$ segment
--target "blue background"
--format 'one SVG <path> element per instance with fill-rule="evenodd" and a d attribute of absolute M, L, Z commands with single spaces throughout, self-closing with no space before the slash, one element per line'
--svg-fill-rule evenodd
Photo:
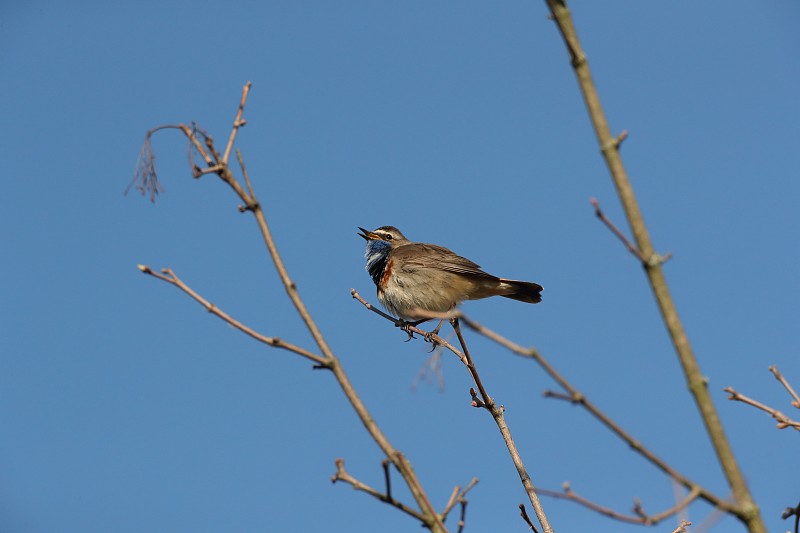
<path fill-rule="evenodd" d="M 355 226 L 397 225 L 412 239 L 446 245 L 497 275 L 539 282 L 546 287 L 543 304 L 530 306 L 500 298 L 466 303 L 464 312 L 524 345 L 535 345 L 585 394 L 675 468 L 721 495 L 728 493 L 639 265 L 595 218 L 588 199 L 594 196 L 621 227 L 628 229 L 601 158 L 560 37 L 542 2 L 146 2 L 4 2 L 0 10 L 0 153 L 3 163 L 0 395 L 0 530 L 6 532 L 415 531 L 415 521 L 365 495 L 329 482 L 338 456 L 361 481 L 382 487 L 381 456 L 329 375 L 291 354 L 261 346 L 210 315 L 180 292 L 135 270 L 138 263 L 171 268 L 206 298 L 257 330 L 312 349 L 312 342 L 286 298 L 250 216 L 237 213 L 237 199 L 213 176 L 191 180 L 182 136 L 164 131 L 154 138 L 159 175 L 167 191 L 155 203 L 123 191 L 131 180 L 144 133 L 158 124 L 197 121 L 224 146 L 245 81 L 254 82 L 238 142 L 290 273 L 369 409 L 392 442 L 410 458 L 435 506 L 442 508 L 454 485 L 481 478 L 469 496 L 466 531 L 524 531 L 516 506 L 526 498 L 491 416 L 469 407 L 469 377 L 451 354 L 442 356 L 444 389 L 415 378 L 430 356 L 421 340 L 403 344 L 404 335 L 350 299 L 351 286 L 375 302 Z M 630 130 L 622 152 L 657 249 L 675 255 L 665 268 L 672 292 L 743 470 L 771 531 L 787 530 L 781 510 L 797 503 L 797 436 L 748 406 L 728 401 L 721 388 L 729 385 L 799 418 L 767 367 L 775 363 L 800 389 L 798 252 L 799 4 L 783 2 L 572 2 L 571 7 L 613 130 Z M 625 512 L 637 496 L 652 514 L 675 503 L 672 484 L 579 408 L 540 396 L 554 384 L 532 363 L 468 334 L 488 391 L 507 408 L 507 420 L 536 486 L 558 489 L 564 480 L 592 500 Z M 572 504 L 545 498 L 544 507 L 557 531 L 634 531 Z M 702 502 L 689 508 L 689 518 L 699 524 L 712 510 Z M 742 531 L 735 519 L 725 518 L 713 530 Z M 396 476 L 395 495 L 412 502 Z M 655 529 L 672 531 L 673 519 Z"/>

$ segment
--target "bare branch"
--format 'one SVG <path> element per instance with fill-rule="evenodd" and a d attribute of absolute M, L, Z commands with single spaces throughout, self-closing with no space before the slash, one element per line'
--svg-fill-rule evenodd
<path fill-rule="evenodd" d="M 460 502 L 460 509 L 461 509 L 457 533 L 462 533 L 464 529 L 465 525 L 466 510 L 468 501 L 463 498 Z"/>
<path fill-rule="evenodd" d="M 391 488 L 391 482 L 390 469 L 389 467 L 391 463 L 388 459 L 384 459 L 381 463 L 384 474 L 386 490 L 386 494 L 389 499 L 393 498 L 392 497 Z"/>
<path fill-rule="evenodd" d="M 626 247 L 634 256 L 636 256 L 645 267 L 652 267 L 664 263 L 672 257 L 672 252 L 662 256 L 654 252 L 648 259 L 639 250 L 605 214 L 600 207 L 598 200 L 595 198 L 591 198 L 591 202 L 595 210 L 596 215 L 606 226 Z M 615 140 L 617 146 L 621 141 Z"/>
<path fill-rule="evenodd" d="M 473 477 L 466 487 L 462 489 L 458 486 L 454 487 L 450 497 L 441 515 L 442 521 L 445 521 L 450 512 L 457 502 L 465 501 L 466 494 L 479 482 L 478 478 Z"/>
<path fill-rule="evenodd" d="M 684 520 L 682 520 L 680 524 L 672 533 L 685 533 L 687 527 L 692 525 L 692 522 Z"/>
<path fill-rule="evenodd" d="M 467 368 L 480 392 L 480 400 L 476 395 L 474 389 L 470 389 L 473 403 L 476 407 L 480 405 L 489 411 L 496 423 L 505 442 L 512 460 L 516 468 L 522 484 L 525 489 L 537 517 L 545 533 L 551 533 L 553 530 L 542 506 L 531 478 L 523 462 L 504 417 L 504 407 L 496 404 L 494 400 L 486 391 L 466 344 L 459 322 L 459 318 L 453 318 L 451 323 L 456 333 L 467 363 Z"/>
<path fill-rule="evenodd" d="M 767 413 L 778 422 L 777 427 L 779 429 L 783 429 L 790 427 L 796 430 L 800 431 L 800 422 L 793 420 L 781 412 L 764 404 L 746 396 L 736 391 L 731 387 L 727 387 L 722 389 L 729 394 L 728 400 L 738 401 L 750 405 Z"/>
<path fill-rule="evenodd" d="M 581 404 L 584 402 L 584 398 L 580 395 L 575 395 L 562 393 L 557 391 L 547 389 L 543 391 L 543 397 L 547 398 L 551 398 L 563 400 L 575 404 Z"/>
<path fill-rule="evenodd" d="M 202 297 L 181 280 L 171 269 L 165 268 L 159 274 L 146 265 L 138 265 L 139 271 L 170 284 L 180 289 L 199 303 L 208 311 L 242 332 L 259 341 L 270 346 L 287 350 L 315 362 L 318 367 L 329 368 L 329 361 L 321 356 L 276 337 L 270 337 L 259 333 L 235 319 Z"/>
<path fill-rule="evenodd" d="M 206 145 L 210 139 L 204 130 L 201 129 L 194 121 L 190 127 L 181 123 L 176 127 L 181 130 L 187 138 L 190 147 L 189 151 L 191 163 L 194 152 L 195 151 L 200 155 L 207 167 L 213 166 L 217 163 L 207 151 L 203 143 L 200 142 L 201 137 L 204 141 Z"/>
<path fill-rule="evenodd" d="M 520 515 L 525 522 L 529 527 L 532 530 L 536 533 L 538 533 L 537 529 L 531 520 L 523 503 L 520 503 L 519 506 L 520 511 Z"/>
<path fill-rule="evenodd" d="M 252 84 L 249 80 L 243 88 L 241 100 L 233 124 L 232 130 L 221 162 L 225 165 L 228 165 L 230 154 L 238 132 L 239 128 L 245 125 L 246 123 L 242 116 L 246 102 Z"/>
<path fill-rule="evenodd" d="M 792 406 L 796 408 L 800 409 L 800 397 L 794 390 L 783 375 L 779 372 L 776 366 L 773 365 L 769 367 L 769 371 L 772 372 L 775 377 L 786 389 L 793 398 Z"/>
<path fill-rule="evenodd" d="M 240 212 L 248 211 L 252 211 L 256 208 L 255 201 L 255 195 L 243 158 L 241 151 L 238 148 L 236 151 L 237 157 L 246 185 L 248 189 L 249 197 L 252 201 L 252 203 L 245 206 L 240 206 L 239 208 Z"/>
<path fill-rule="evenodd" d="M 411 508 L 405 504 L 396 500 L 388 493 L 384 494 L 358 480 L 346 471 L 344 465 L 344 459 L 338 458 L 335 462 L 338 471 L 331 478 L 332 484 L 340 481 L 351 485 L 354 489 L 368 494 L 381 501 L 393 506 L 423 523 L 426 523 L 426 518 L 419 512 Z"/>
<path fill-rule="evenodd" d="M 799 533 L 800 523 L 800 502 L 794 508 L 790 507 L 787 507 L 781 517 L 785 520 L 792 516 L 795 516 L 794 533 Z"/>
<path fill-rule="evenodd" d="M 623 130 L 614 140 L 615 145 L 615 149 L 619 150 L 620 147 L 624 141 L 628 138 L 629 134 L 628 130 Z"/>
<path fill-rule="evenodd" d="M 616 520 L 626 523 L 648 525 L 654 525 L 678 513 L 699 497 L 700 493 L 699 489 L 691 491 L 680 501 L 673 506 L 657 514 L 649 515 L 645 512 L 640 502 L 636 502 L 632 515 L 621 513 L 610 508 L 591 501 L 572 490 L 569 483 L 564 483 L 563 491 L 556 491 L 545 489 L 539 489 L 540 493 L 556 498 L 572 501 L 595 512 Z"/>
<path fill-rule="evenodd" d="M 656 253 L 630 180 L 618 149 L 618 143 L 613 138 L 588 61 L 580 43 L 570 11 L 565 0 L 544 0 L 566 46 L 585 105 L 594 129 L 601 152 L 626 215 L 640 256 L 647 259 L 645 272 L 690 390 L 720 465 L 734 494 L 735 503 L 729 511 L 746 524 L 751 533 L 766 533 L 766 528 L 728 440 L 707 385 L 672 297 L 661 265 L 662 261 Z"/>

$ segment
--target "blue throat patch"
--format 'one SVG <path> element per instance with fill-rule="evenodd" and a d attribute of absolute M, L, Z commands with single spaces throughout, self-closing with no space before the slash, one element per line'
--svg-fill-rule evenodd
<path fill-rule="evenodd" d="M 376 285 L 379 286 L 388 260 L 388 255 L 391 248 L 391 244 L 382 240 L 368 240 L 366 247 L 365 257 L 367 260 L 366 269 Z"/>

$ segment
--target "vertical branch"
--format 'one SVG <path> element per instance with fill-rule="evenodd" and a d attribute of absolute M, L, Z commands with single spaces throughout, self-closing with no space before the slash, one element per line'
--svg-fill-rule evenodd
<path fill-rule="evenodd" d="M 244 87 L 242 95 L 235 119 L 234 120 L 233 127 L 222 160 L 223 163 L 227 165 L 229 161 L 230 154 L 236 138 L 239 128 L 245 125 L 246 121 L 242 119 L 244 108 L 252 84 L 249 80 Z"/>
<path fill-rule="evenodd" d="M 487 409 L 495 421 L 507 446 L 511 458 L 518 472 L 519 477 L 532 505 L 535 513 L 545 533 L 550 533 L 554 531 L 549 522 L 532 481 L 523 462 L 504 417 L 504 407 L 497 405 L 487 392 L 480 378 L 466 344 L 460 327 L 458 318 L 453 318 L 451 322 L 463 351 L 467 368 L 480 392 L 480 399 L 472 388 L 470 392 L 473 399 L 473 406 Z"/>
<path fill-rule="evenodd" d="M 618 149 L 619 141 L 612 136 L 585 54 L 582 49 L 568 8 L 565 0 L 545 0 L 568 49 L 573 67 L 604 158 L 623 206 L 639 251 L 648 261 L 645 265 L 645 271 L 667 329 L 683 369 L 687 382 L 728 482 L 737 501 L 736 516 L 746 524 L 751 533 L 765 533 L 766 529 L 727 439 L 717 412 L 671 296 L 659 261 L 649 260 L 657 257 Z"/>
<path fill-rule="evenodd" d="M 295 283 L 290 277 L 276 246 L 261 205 L 253 194 L 246 193 L 237 181 L 227 181 L 225 174 L 220 176 L 231 185 L 255 217 L 266 247 L 282 282 L 290 299 L 323 355 L 328 361 L 328 367 L 333 373 L 351 405 L 358 415 L 364 426 L 381 449 L 397 468 L 406 482 L 414 498 L 420 507 L 425 518 L 425 525 L 434 532 L 442 532 L 446 531 L 440 517 L 425 493 L 411 464 L 405 456 L 393 447 L 361 400 L 338 359 L 329 346 L 300 296 Z M 224 173 L 232 179 L 232 175 L 226 165 Z"/>

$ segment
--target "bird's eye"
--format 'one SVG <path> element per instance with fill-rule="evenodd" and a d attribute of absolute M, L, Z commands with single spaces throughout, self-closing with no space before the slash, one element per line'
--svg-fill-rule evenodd
<path fill-rule="evenodd" d="M 387 233 L 384 235 L 384 239 L 387 241 L 391 241 L 393 237 L 391 234 Z"/>

